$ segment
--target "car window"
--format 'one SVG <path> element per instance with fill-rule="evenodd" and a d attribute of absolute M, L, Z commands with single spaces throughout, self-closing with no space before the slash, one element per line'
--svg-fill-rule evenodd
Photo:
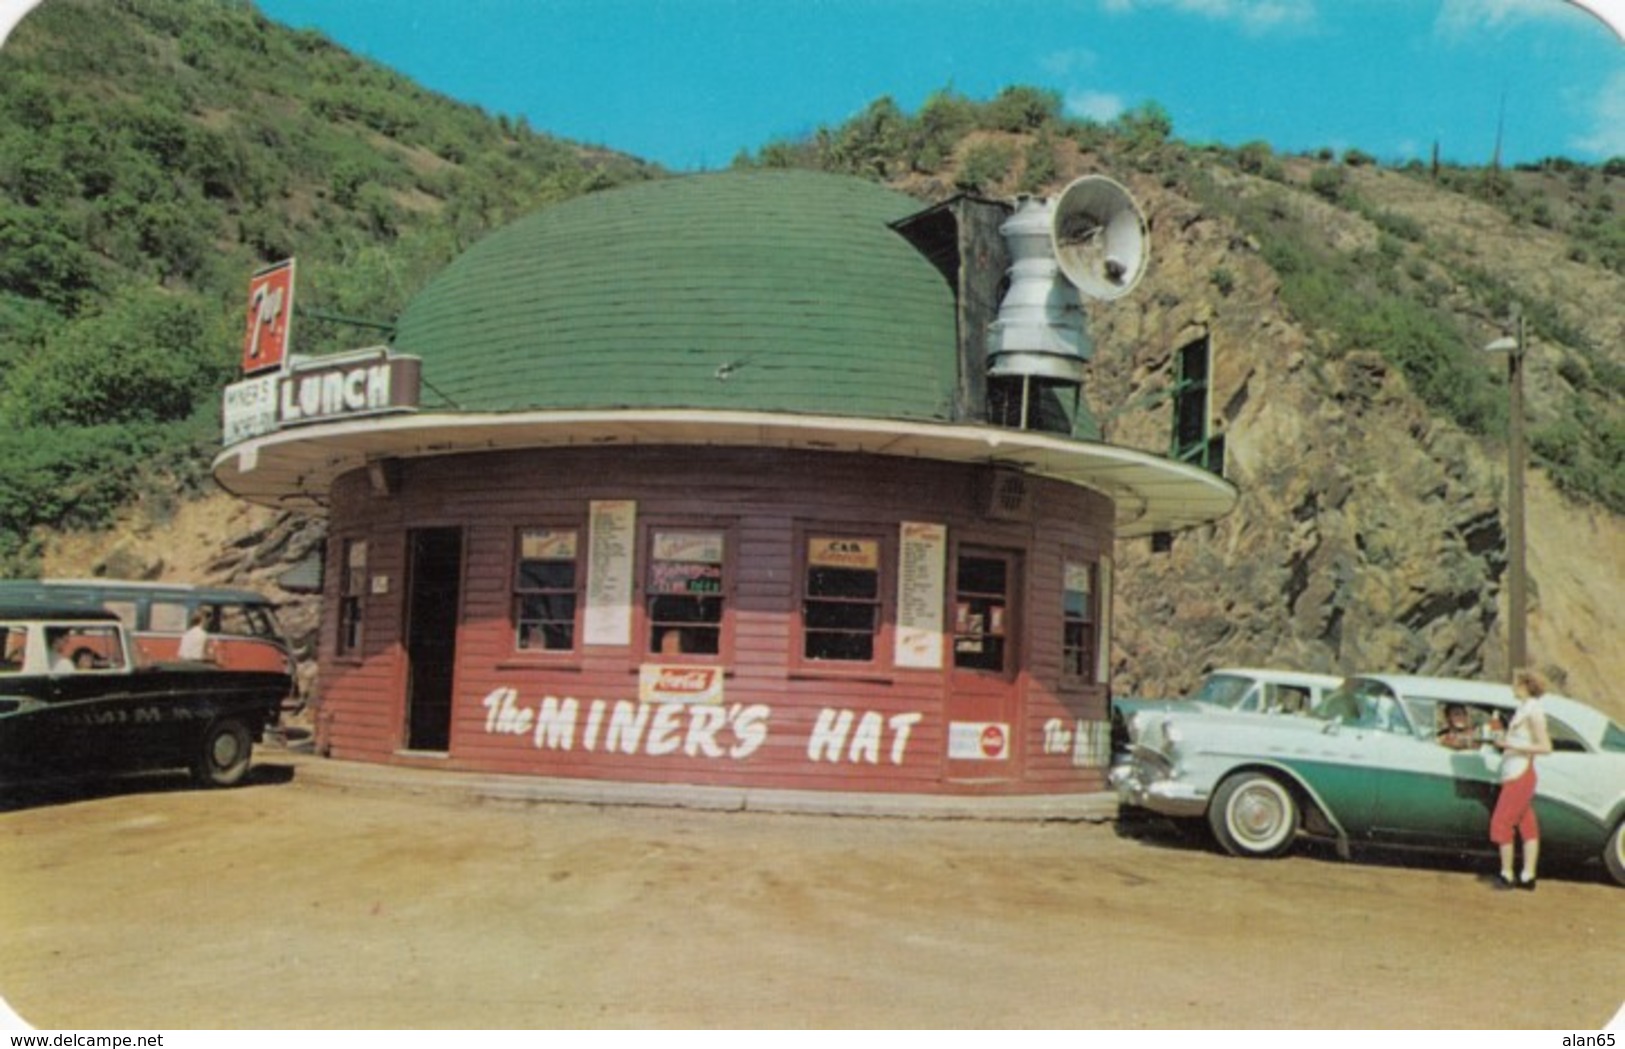
<path fill-rule="evenodd" d="M 252 636 L 254 632 L 242 605 L 221 605 L 214 629 L 216 633 L 232 636 Z"/>
<path fill-rule="evenodd" d="M 1442 722 L 1442 715 L 1440 706 L 1437 701 L 1428 699 L 1412 697 L 1406 697 L 1404 701 L 1404 708 L 1409 725 L 1418 727 L 1435 725 L 1436 721 Z"/>
<path fill-rule="evenodd" d="M 1547 714 L 1548 730 L 1554 751 L 1588 752 L 1589 748 L 1580 734 L 1570 726 L 1559 719 Z"/>
<path fill-rule="evenodd" d="M 15 674 L 23 671 L 26 657 L 27 647 L 28 627 L 19 625 L 0 626 L 0 674 Z"/>
<path fill-rule="evenodd" d="M 50 669 L 52 674 L 69 673 L 91 673 L 124 669 L 124 650 L 120 640 L 120 628 L 112 625 L 77 625 L 69 627 L 47 627 L 46 639 L 50 652 Z"/>
<path fill-rule="evenodd" d="M 1294 714 L 1307 713 L 1313 706 L 1310 690 L 1305 687 L 1283 683 L 1269 686 L 1272 695 L 1267 709 L 1285 713 Z"/>
<path fill-rule="evenodd" d="M 1411 722 L 1392 690 L 1380 681 L 1370 680 L 1356 680 L 1346 682 L 1332 693 L 1314 714 L 1321 719 L 1340 721 L 1357 727 L 1406 734 L 1414 734 Z"/>
<path fill-rule="evenodd" d="M 186 605 L 180 601 L 156 600 L 151 603 L 149 615 L 149 629 L 156 632 L 173 633 L 184 632 L 188 625 L 188 614 Z"/>
<path fill-rule="evenodd" d="M 134 600 L 114 599 L 109 599 L 102 602 L 104 608 L 117 615 L 127 628 L 134 630 L 137 626 L 137 619 L 138 605 Z"/>
<path fill-rule="evenodd" d="M 1207 677 L 1197 691 L 1191 698 L 1197 702 L 1238 709 L 1241 701 L 1249 695 L 1253 682 L 1250 678 L 1235 675 L 1213 674 Z"/>

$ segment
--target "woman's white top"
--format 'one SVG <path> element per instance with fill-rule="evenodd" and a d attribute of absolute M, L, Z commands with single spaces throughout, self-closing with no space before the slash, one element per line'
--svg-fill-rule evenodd
<path fill-rule="evenodd" d="M 1537 717 L 1544 723 L 1544 712 L 1537 698 L 1532 697 L 1521 700 L 1507 728 L 1504 740 L 1506 746 L 1520 749 L 1533 747 L 1535 742 L 1532 724 Z M 1499 780 L 1504 783 L 1518 779 L 1528 770 L 1533 760 L 1531 754 L 1504 752 Z"/>

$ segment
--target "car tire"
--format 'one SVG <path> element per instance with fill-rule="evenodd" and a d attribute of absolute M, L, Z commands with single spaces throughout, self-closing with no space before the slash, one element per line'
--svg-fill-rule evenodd
<path fill-rule="evenodd" d="M 202 787 L 227 787 L 236 785 L 244 779 L 250 766 L 253 741 L 248 727 L 240 720 L 229 718 L 211 722 L 198 739 L 192 769 L 194 779 Z"/>
<path fill-rule="evenodd" d="M 1617 885 L 1625 886 L 1625 820 L 1621 820 L 1614 828 L 1608 839 L 1603 856 L 1606 869 Z"/>
<path fill-rule="evenodd" d="M 1290 789 L 1280 781 L 1266 774 L 1249 772 L 1231 775 L 1221 783 L 1209 808 L 1208 819 L 1213 835 L 1224 850 L 1232 855 L 1250 858 L 1270 858 L 1282 855 L 1292 847 L 1300 822 L 1299 806 Z"/>

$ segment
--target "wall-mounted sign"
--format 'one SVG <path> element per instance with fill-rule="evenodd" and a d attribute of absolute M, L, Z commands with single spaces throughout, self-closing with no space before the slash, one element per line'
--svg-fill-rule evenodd
<path fill-rule="evenodd" d="M 584 640 L 587 645 L 625 646 L 631 643 L 634 535 L 636 524 L 636 502 L 628 500 L 591 501 L 589 513 L 589 549 L 587 571 Z"/>
<path fill-rule="evenodd" d="M 905 521 L 901 526 L 898 581 L 897 624 L 894 663 L 900 667 L 939 669 L 943 661 L 943 628 L 946 576 L 946 525 Z"/>
<path fill-rule="evenodd" d="M 293 302 L 295 260 L 289 259 L 259 271 L 251 278 L 241 370 L 246 376 L 283 367 L 288 359 Z"/>
<path fill-rule="evenodd" d="M 417 357 L 393 355 L 387 348 L 378 348 L 304 361 L 283 372 L 252 377 L 226 387 L 222 410 L 224 445 L 231 444 L 283 428 L 415 409 L 419 404 L 421 385 L 421 363 Z"/>
<path fill-rule="evenodd" d="M 676 562 L 695 562 L 718 565 L 723 562 L 725 541 L 722 532 L 671 532 L 663 531 L 655 534 L 653 541 L 652 558 L 657 561 Z"/>
<path fill-rule="evenodd" d="M 723 669 L 719 666 L 654 664 L 644 664 L 640 666 L 639 700 L 646 703 L 698 703 L 719 704 L 723 702 Z"/>
<path fill-rule="evenodd" d="M 842 538 L 815 537 L 808 540 L 808 561 L 811 566 L 874 570 L 879 568 L 879 543 L 873 540 Z"/>
<path fill-rule="evenodd" d="M 949 725 L 947 758 L 958 760 L 1006 760 L 1009 756 L 1009 725 L 1004 723 L 953 722 Z"/>
<path fill-rule="evenodd" d="M 577 532 L 573 529 L 529 529 L 522 534 L 521 545 L 521 557 L 526 560 L 574 560 L 577 555 Z"/>
<path fill-rule="evenodd" d="M 650 566 L 650 592 L 660 594 L 720 594 L 722 590 L 722 579 L 721 566 L 717 564 L 686 562 L 653 561 Z"/>

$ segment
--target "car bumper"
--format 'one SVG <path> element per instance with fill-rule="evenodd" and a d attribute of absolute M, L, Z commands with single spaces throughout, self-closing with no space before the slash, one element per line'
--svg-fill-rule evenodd
<path fill-rule="evenodd" d="M 1113 766 L 1109 775 L 1109 783 L 1117 793 L 1121 804 L 1146 810 L 1170 817 L 1200 817 L 1206 812 L 1210 792 L 1195 785 L 1178 779 L 1134 761 Z"/>

